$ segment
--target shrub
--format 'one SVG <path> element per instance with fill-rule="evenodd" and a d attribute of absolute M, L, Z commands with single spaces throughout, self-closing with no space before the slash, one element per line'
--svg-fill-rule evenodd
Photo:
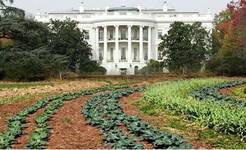
<path fill-rule="evenodd" d="M 15 59 L 5 63 L 4 66 L 5 75 L 7 79 L 19 81 L 23 80 L 26 81 L 31 81 L 44 80 L 45 78 L 43 65 L 42 64 L 37 57 L 28 55 L 24 56 L 22 55 L 18 55 L 20 56 L 15 57 Z"/>
<path fill-rule="evenodd" d="M 148 64 L 140 70 L 139 71 L 140 74 L 150 74 L 163 73 L 163 69 L 164 67 L 163 62 L 156 61 L 154 60 L 150 60 Z"/>
<path fill-rule="evenodd" d="M 87 74 L 100 75 L 104 75 L 106 73 L 106 69 L 100 66 L 96 61 L 92 61 L 88 59 L 86 60 L 84 60 L 80 62 L 80 73 L 83 74 Z"/>
<path fill-rule="evenodd" d="M 209 61 L 207 66 L 208 70 L 215 73 L 219 75 L 227 75 L 231 76 L 242 75 L 246 75 L 246 68 L 245 59 L 242 57 L 238 55 L 232 54 L 224 56 L 221 57 L 217 56 L 212 57 L 210 61 Z"/>

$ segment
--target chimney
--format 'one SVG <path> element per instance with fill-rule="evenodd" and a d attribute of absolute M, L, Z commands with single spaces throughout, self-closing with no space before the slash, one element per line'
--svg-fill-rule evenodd
<path fill-rule="evenodd" d="M 168 8 L 167 1 L 164 1 L 163 4 L 163 12 L 167 12 L 168 10 Z"/>
<path fill-rule="evenodd" d="M 107 13 L 109 8 L 111 7 L 107 6 L 105 9 L 105 13 Z"/>
<path fill-rule="evenodd" d="M 141 14 L 142 10 L 142 7 L 140 5 L 136 7 L 138 8 L 138 9 Z"/>
<path fill-rule="evenodd" d="M 82 13 L 85 11 L 84 6 L 84 2 L 81 2 L 79 9 L 79 12 Z"/>

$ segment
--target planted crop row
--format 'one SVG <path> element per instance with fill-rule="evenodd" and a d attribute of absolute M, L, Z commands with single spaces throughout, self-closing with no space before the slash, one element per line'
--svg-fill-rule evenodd
<path fill-rule="evenodd" d="M 45 111 L 35 118 L 35 120 L 37 124 L 37 126 L 32 134 L 32 135 L 26 146 L 26 148 L 33 149 L 41 149 L 45 148 L 46 144 L 47 144 L 50 131 L 51 127 L 49 127 L 48 122 L 50 118 L 54 115 L 59 108 L 63 106 L 64 102 L 65 101 L 66 101 L 77 98 L 82 96 L 95 94 L 96 93 L 104 91 L 109 91 L 128 87 L 126 86 L 105 86 L 107 87 L 96 88 L 94 89 L 84 90 L 78 93 L 68 93 L 63 95 L 59 98 L 51 102 L 48 106 L 48 107 Z"/>
<path fill-rule="evenodd" d="M 241 98 L 246 98 L 246 86 L 244 87 L 237 88 L 231 93 L 234 93 L 232 94 Z"/>
<path fill-rule="evenodd" d="M 238 85 L 246 83 L 246 81 L 244 80 L 240 81 L 240 80 L 236 81 L 233 81 L 225 82 L 208 87 L 199 89 L 198 90 L 194 90 L 191 95 L 193 97 L 200 100 L 212 100 L 217 102 L 226 103 L 230 105 L 243 107 L 246 108 L 246 101 L 241 101 L 236 99 L 236 98 L 228 96 L 223 95 L 219 93 L 220 88 L 221 89 L 234 87 Z"/>
<path fill-rule="evenodd" d="M 120 125 L 124 124 L 130 132 L 140 139 L 146 141 L 153 144 L 155 148 L 160 148 L 164 149 L 169 148 L 191 148 L 190 145 L 184 143 L 183 139 L 176 135 L 160 131 L 153 128 L 149 125 L 141 120 L 137 117 L 128 115 L 123 112 L 118 102 L 119 98 L 126 96 L 138 91 L 142 91 L 142 89 L 136 88 L 130 88 L 122 90 L 118 90 L 111 93 L 103 94 L 94 97 L 89 101 L 87 103 L 82 109 L 81 113 L 84 114 L 90 124 L 102 130 L 105 140 L 106 144 L 110 144 L 113 149 L 142 149 L 144 145 L 137 144 L 135 139 L 131 138 L 125 134 L 123 132 L 119 127 Z"/>
<path fill-rule="evenodd" d="M 211 85 L 225 82 L 220 79 L 195 79 L 191 80 L 174 81 L 166 82 L 154 85 L 148 88 L 145 93 L 144 99 L 150 106 L 159 110 L 160 111 L 164 111 L 167 109 L 175 112 L 178 114 L 185 114 L 189 118 L 195 120 L 202 125 L 209 128 L 212 128 L 218 131 L 230 134 L 237 134 L 242 137 L 246 137 L 246 112 L 245 108 L 241 107 L 232 107 L 225 103 L 218 103 L 211 100 L 206 100 L 200 101 L 195 98 L 190 96 L 190 93 L 197 88 L 201 88 L 205 86 L 213 86 Z"/>
<path fill-rule="evenodd" d="M 34 142 L 29 143 L 27 147 L 35 147 L 35 145 L 40 145 L 41 149 L 46 142 L 48 134 L 49 128 L 46 123 L 47 121 L 53 114 L 57 109 L 63 105 L 63 101 L 65 100 L 69 100 L 77 98 L 84 95 L 91 95 L 91 94 L 103 91 L 111 90 L 116 89 L 125 88 L 128 86 L 105 86 L 103 87 L 90 89 L 86 90 L 82 90 L 78 92 L 72 93 L 67 93 L 49 97 L 42 99 L 38 101 L 33 105 L 32 106 L 25 109 L 10 119 L 8 124 L 8 128 L 5 132 L 0 134 L 0 149 L 4 149 L 11 148 L 11 146 L 15 141 L 16 138 L 21 135 L 23 130 L 25 127 L 26 120 L 27 116 L 34 113 L 38 110 L 48 105 L 48 108 L 40 115 L 36 118 L 36 123 L 37 121 L 38 126 L 34 133 L 33 132 L 33 136 L 30 141 L 36 140 L 37 143 L 43 143 L 41 144 L 37 144 Z"/>

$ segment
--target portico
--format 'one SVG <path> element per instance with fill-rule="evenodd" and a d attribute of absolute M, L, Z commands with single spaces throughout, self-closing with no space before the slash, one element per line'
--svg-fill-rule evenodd
<path fill-rule="evenodd" d="M 109 62 L 119 63 L 120 62 L 126 62 L 131 63 L 134 61 L 138 61 L 141 63 L 146 63 L 150 58 L 151 60 L 151 43 L 152 27 L 150 26 L 146 26 L 124 25 L 108 25 L 106 26 L 99 26 L 95 27 L 95 34 L 98 35 L 96 39 L 96 45 L 98 52 L 97 51 L 98 56 L 98 60 L 100 60 L 104 63 Z"/>

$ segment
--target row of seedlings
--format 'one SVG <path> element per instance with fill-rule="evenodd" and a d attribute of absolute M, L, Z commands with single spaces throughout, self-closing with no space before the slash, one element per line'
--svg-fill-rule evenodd
<path fill-rule="evenodd" d="M 33 149 L 44 149 L 48 141 L 48 138 L 50 134 L 50 130 L 51 128 L 48 124 L 48 122 L 51 118 L 57 111 L 60 108 L 64 105 L 64 101 L 75 99 L 82 96 L 95 94 L 99 92 L 108 91 L 124 88 L 126 88 L 128 87 L 123 85 L 121 86 L 108 86 L 97 88 L 85 90 L 83 90 L 77 93 L 69 93 L 61 95 L 60 98 L 57 99 L 51 102 L 48 106 L 46 110 L 35 118 L 35 123 L 36 121 L 37 126 L 31 136 L 31 137 L 26 145 L 26 148 Z"/>
<path fill-rule="evenodd" d="M 136 116 L 130 116 L 124 113 L 118 101 L 121 97 L 130 95 L 132 93 L 141 91 L 144 89 L 136 88 L 127 88 L 129 89 L 118 90 L 110 93 L 104 94 L 99 95 L 94 97 L 83 107 L 81 112 L 87 119 L 90 124 L 100 129 L 104 135 L 106 144 L 110 144 L 113 149 L 142 149 L 143 145 L 136 143 L 136 139 L 131 138 L 126 135 L 119 127 L 120 125 L 124 124 L 127 128 L 129 132 L 133 134 L 141 140 L 146 141 L 153 144 L 154 148 L 159 149 L 176 148 L 191 148 L 191 145 L 185 143 L 185 141 L 180 137 L 176 135 L 165 132 L 160 131 L 151 127 L 151 126 L 144 122 Z"/>
<path fill-rule="evenodd" d="M 229 88 L 244 84 L 246 83 L 246 80 L 238 80 L 234 81 L 224 82 L 213 86 L 200 89 L 192 91 L 191 96 L 197 99 L 202 100 L 210 100 L 218 102 L 220 102 L 234 106 L 238 106 L 246 108 L 246 102 L 244 101 L 239 100 L 233 97 L 229 96 L 221 95 L 223 94 L 219 93 L 219 90 L 227 88 Z"/>
<path fill-rule="evenodd" d="M 45 107 L 51 102 L 52 102 L 49 107 L 47 112 L 51 112 L 53 107 L 56 107 L 61 104 L 60 99 L 66 100 L 73 99 L 84 95 L 85 94 L 89 95 L 95 93 L 102 91 L 105 91 L 115 89 L 125 88 L 128 86 L 124 86 L 118 85 L 120 86 L 105 86 L 100 88 L 96 88 L 87 90 L 82 90 L 78 92 L 73 93 L 59 94 L 61 95 L 47 97 L 37 101 L 36 103 L 20 112 L 16 114 L 16 115 L 9 119 L 8 123 L 8 127 L 5 132 L 1 133 L 0 134 L 0 149 L 7 149 L 12 148 L 13 143 L 14 144 L 17 137 L 21 136 L 26 123 L 26 118 L 40 109 Z M 39 117 L 42 118 L 46 118 L 44 117 Z M 40 132 L 43 133 L 45 132 Z"/>

